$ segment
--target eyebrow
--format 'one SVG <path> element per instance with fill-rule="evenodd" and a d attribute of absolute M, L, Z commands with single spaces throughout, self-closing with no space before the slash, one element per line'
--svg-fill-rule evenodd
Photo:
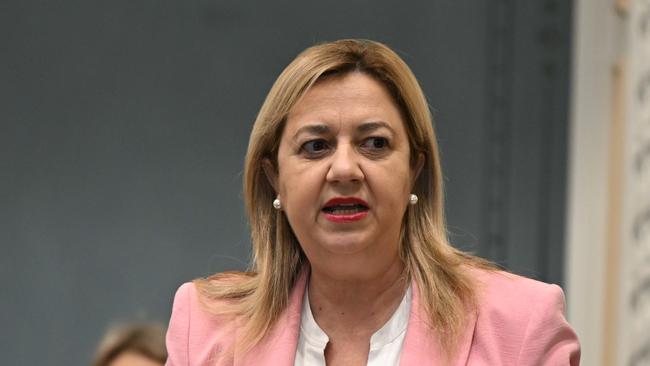
<path fill-rule="evenodd" d="M 330 132 L 330 128 L 326 125 L 322 124 L 310 124 L 312 125 L 307 125 L 300 128 L 296 131 L 292 138 L 293 141 L 297 140 L 300 135 L 305 133 L 315 135 L 324 135 L 329 133 Z"/>
<path fill-rule="evenodd" d="M 300 134 L 306 133 L 316 135 L 322 135 L 329 134 L 331 130 L 328 125 L 322 124 L 311 124 L 299 128 L 291 139 L 296 140 Z M 394 130 L 387 122 L 381 121 L 375 121 L 371 122 L 365 122 L 361 124 L 357 127 L 357 133 L 368 133 L 373 132 L 382 128 L 387 128 L 392 134 L 396 134 Z"/>
<path fill-rule="evenodd" d="M 375 131 L 379 129 L 384 128 L 388 129 L 392 134 L 396 134 L 393 128 L 386 122 L 382 121 L 375 121 L 373 122 L 367 122 L 363 123 L 357 127 L 357 131 L 363 133 L 367 133 Z"/>

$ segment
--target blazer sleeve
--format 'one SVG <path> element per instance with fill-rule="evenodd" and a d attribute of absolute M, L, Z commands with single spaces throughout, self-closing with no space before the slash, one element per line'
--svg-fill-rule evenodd
<path fill-rule="evenodd" d="M 564 295 L 560 287 L 556 285 L 546 285 L 535 306 L 525 330 L 523 343 L 518 358 L 517 365 L 544 366 L 578 366 L 580 359 L 580 345 L 576 334 L 567 322 L 564 316 Z"/>
<path fill-rule="evenodd" d="M 189 366 L 189 337 L 190 325 L 191 303 L 191 283 L 184 283 L 177 291 L 174 298 L 172 313 L 169 323 L 166 338 L 166 344 L 168 356 L 165 366 Z"/>

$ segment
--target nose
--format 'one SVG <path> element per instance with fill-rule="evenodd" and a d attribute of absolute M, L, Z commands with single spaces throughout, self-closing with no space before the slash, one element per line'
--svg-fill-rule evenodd
<path fill-rule="evenodd" d="M 326 178 L 327 182 L 337 182 L 341 183 L 346 182 L 358 182 L 364 179 L 364 175 L 359 163 L 359 157 L 354 148 L 351 144 L 340 144 L 330 158 L 330 166 Z"/>

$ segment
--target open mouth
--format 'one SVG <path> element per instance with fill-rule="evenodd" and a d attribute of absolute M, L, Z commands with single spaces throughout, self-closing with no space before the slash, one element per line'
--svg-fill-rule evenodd
<path fill-rule="evenodd" d="M 363 219 L 367 214 L 369 210 L 368 204 L 364 201 L 358 198 L 352 197 L 337 197 L 339 198 L 334 198 L 328 201 L 322 209 L 326 219 L 335 222 L 343 223 L 357 221 Z"/>
<path fill-rule="evenodd" d="M 323 212 L 335 215 L 349 215 L 369 210 L 368 207 L 360 204 L 338 204 L 340 205 L 327 206 L 322 209 Z"/>

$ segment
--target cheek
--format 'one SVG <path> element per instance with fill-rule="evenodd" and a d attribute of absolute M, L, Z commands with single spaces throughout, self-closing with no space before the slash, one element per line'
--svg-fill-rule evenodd
<path fill-rule="evenodd" d="M 406 202 L 411 189 L 410 176 L 410 170 L 402 164 L 389 164 L 391 165 L 382 166 L 378 169 L 373 169 L 374 171 L 366 176 L 369 186 L 374 187 L 373 191 L 379 196 L 377 198 L 389 201 L 393 204 L 397 202 L 401 203 L 402 201 Z"/>
<path fill-rule="evenodd" d="M 408 185 L 406 181 L 394 179 L 392 180 L 388 180 L 383 183 L 382 189 L 380 193 L 381 195 L 380 200 L 383 196 L 383 200 L 388 203 L 389 209 L 395 212 L 402 212 L 406 206 L 408 201 L 409 189 Z"/>
<path fill-rule="evenodd" d="M 284 213 L 287 218 L 292 229 L 297 236 L 304 239 L 317 218 L 319 212 L 320 192 L 320 183 L 316 177 L 310 172 L 302 172 L 299 174 L 287 174 L 281 182 L 280 187 L 281 200 Z"/>
<path fill-rule="evenodd" d="M 384 204 L 380 205 L 381 209 L 378 213 L 382 221 L 391 226 L 395 225 L 399 226 L 402 220 L 408 206 L 408 200 L 410 192 L 410 186 L 409 181 L 410 177 L 407 172 L 394 172 L 390 179 L 387 179 L 381 182 L 382 186 L 378 199 L 384 202 Z"/>
<path fill-rule="evenodd" d="M 280 172 L 279 179 L 279 192 L 287 210 L 291 210 L 297 206 L 306 207 L 316 205 L 320 194 L 320 188 L 322 185 L 324 178 L 320 168 L 314 167 L 307 167 L 298 163 L 292 165 L 288 165 L 292 168 Z"/>

